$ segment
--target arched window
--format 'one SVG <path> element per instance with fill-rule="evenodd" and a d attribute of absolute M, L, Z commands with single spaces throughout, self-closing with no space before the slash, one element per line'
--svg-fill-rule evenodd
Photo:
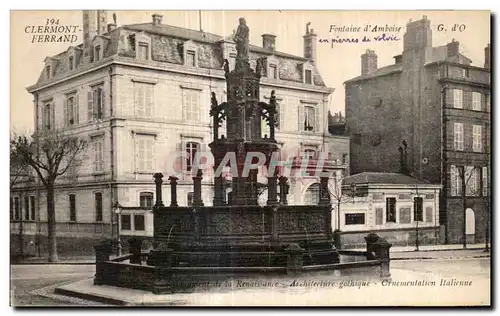
<path fill-rule="evenodd" d="M 466 231 L 466 235 L 474 235 L 475 233 L 475 216 L 474 212 L 471 208 L 467 208 L 466 211 L 466 225 L 465 229 Z"/>
<path fill-rule="evenodd" d="M 196 154 L 200 149 L 200 144 L 195 142 L 189 142 L 187 143 L 186 144 L 186 148 L 187 158 L 186 169 L 187 171 L 191 171 L 192 168 L 194 163 L 194 159 L 196 155 Z"/>
<path fill-rule="evenodd" d="M 317 205 L 319 202 L 319 184 L 317 183 L 310 185 L 307 189 L 304 196 L 304 204 L 307 205 Z"/>
<path fill-rule="evenodd" d="M 140 195 L 140 207 L 147 208 L 153 208 L 154 194 L 150 192 L 141 192 Z"/>

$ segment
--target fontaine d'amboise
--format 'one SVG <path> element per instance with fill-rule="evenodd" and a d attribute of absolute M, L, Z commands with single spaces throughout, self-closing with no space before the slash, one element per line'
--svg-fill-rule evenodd
<path fill-rule="evenodd" d="M 258 278 L 295 276 L 320 270 L 322 274 L 329 271 L 351 271 L 372 269 L 378 277 L 386 279 L 390 277 L 389 264 L 389 243 L 375 234 L 370 234 L 366 237 L 367 251 L 344 251 L 335 248 L 331 226 L 331 203 L 328 188 L 328 174 L 320 176 L 319 205 L 287 205 L 287 177 L 277 175 L 275 168 L 269 168 L 278 146 L 275 137 L 276 99 L 272 91 L 268 104 L 259 100 L 261 62 L 257 61 L 256 69 L 251 69 L 248 56 L 249 40 L 249 30 L 243 17 L 234 36 L 237 52 L 235 67 L 231 70 L 226 59 L 224 66 L 229 101 L 218 104 L 213 93 L 210 114 L 213 120 L 213 142 L 209 145 L 214 159 L 214 169 L 221 164 L 230 152 L 236 160 L 237 174 L 233 174 L 231 197 L 225 202 L 223 178 L 220 173 L 215 173 L 213 206 L 205 206 L 201 197 L 202 169 L 196 170 L 193 178 L 194 194 L 192 207 L 178 206 L 176 189 L 178 180 L 174 175 L 168 178 L 171 191 L 170 205 L 165 206 L 162 200 L 163 173 L 155 173 L 156 199 L 154 207 L 154 248 L 148 252 L 141 252 L 141 239 L 133 238 L 129 243 L 130 254 L 110 260 L 112 247 L 108 242 L 96 245 L 96 266 L 95 285 L 111 285 L 151 291 L 156 294 L 170 293 L 182 290 L 181 284 L 220 280 L 242 277 L 254 277 Z M 248 164 L 247 153 L 261 153 L 266 157 L 265 164 L 271 172 L 267 174 L 268 201 L 266 206 L 258 206 L 257 168 L 245 171 Z M 261 127 L 263 118 L 269 126 L 270 135 L 262 136 Z M 225 119 L 227 128 L 227 136 L 219 135 L 219 128 Z"/>

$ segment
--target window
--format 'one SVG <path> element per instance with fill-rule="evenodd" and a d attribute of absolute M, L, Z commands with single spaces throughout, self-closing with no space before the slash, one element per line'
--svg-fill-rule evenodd
<path fill-rule="evenodd" d="M 98 85 L 93 87 L 88 93 L 88 110 L 87 108 L 88 116 L 88 121 L 102 120 L 104 116 L 104 91 L 102 85 Z"/>
<path fill-rule="evenodd" d="M 66 98 L 66 107 L 65 111 L 66 115 L 65 121 L 66 119 L 66 126 L 70 126 L 78 123 L 78 111 L 77 96 L 73 94 L 74 95 L 68 95 Z"/>
<path fill-rule="evenodd" d="M 383 223 L 383 208 L 376 208 L 375 211 L 375 224 L 378 225 L 382 225 Z"/>
<path fill-rule="evenodd" d="M 450 165 L 450 171 L 451 191 L 451 195 L 454 196 L 460 196 L 462 193 L 462 184 L 460 172 L 459 168 L 454 165 Z"/>
<path fill-rule="evenodd" d="M 187 156 L 186 165 L 186 169 L 187 171 L 191 171 L 192 168 L 195 161 L 194 160 L 196 156 L 196 154 L 200 149 L 200 144 L 195 142 L 190 142 L 186 143 L 186 152 Z"/>
<path fill-rule="evenodd" d="M 316 151 L 312 149 L 305 149 L 303 153 L 303 158 L 314 159 L 316 156 Z"/>
<path fill-rule="evenodd" d="M 92 138 L 93 161 L 93 171 L 97 173 L 98 172 L 103 172 L 104 170 L 104 157 L 103 152 L 104 148 L 104 137 L 98 136 L 100 137 L 96 137 Z"/>
<path fill-rule="evenodd" d="M 272 63 L 269 67 L 269 73 L 270 71 L 269 77 L 273 79 L 278 79 L 277 70 L 277 66 L 273 64 Z"/>
<path fill-rule="evenodd" d="M 409 207 L 403 207 L 399 209 L 399 223 L 402 224 L 407 224 L 411 223 L 411 208 Z"/>
<path fill-rule="evenodd" d="M 348 162 L 348 155 L 344 153 L 343 155 L 342 153 L 342 164 L 347 164 Z"/>
<path fill-rule="evenodd" d="M 414 209 L 413 213 L 414 219 L 414 221 L 423 221 L 423 198 L 421 197 L 416 197 L 415 196 L 413 205 Z"/>
<path fill-rule="evenodd" d="M 458 108 L 462 109 L 463 107 L 462 90 L 457 89 L 453 89 L 453 106 L 454 108 Z"/>
<path fill-rule="evenodd" d="M 480 125 L 473 125 L 473 151 L 476 152 L 481 152 L 482 150 L 482 130 L 484 128 Z"/>
<path fill-rule="evenodd" d="M 146 43 L 140 42 L 138 46 L 138 58 L 144 60 L 148 60 L 149 54 L 149 45 Z"/>
<path fill-rule="evenodd" d="M 348 213 L 346 214 L 345 215 L 345 225 L 364 225 L 365 223 L 365 214 L 363 213 Z"/>
<path fill-rule="evenodd" d="M 474 167 L 475 166 L 467 166 L 466 169 L 465 173 L 466 189 L 466 195 L 469 196 L 474 196 L 478 195 L 480 186 L 480 173 L 479 169 Z"/>
<path fill-rule="evenodd" d="M 30 196 L 30 219 L 34 221 L 35 219 L 35 196 Z"/>
<path fill-rule="evenodd" d="M 136 116 L 140 117 L 153 118 L 153 111 L 154 101 L 153 97 L 154 89 L 154 85 L 152 84 L 142 83 L 138 82 L 134 82 L 134 90 L 135 100 Z"/>
<path fill-rule="evenodd" d="M 131 215 L 129 214 L 122 214 L 121 217 L 121 230 L 131 230 Z"/>
<path fill-rule="evenodd" d="M 188 192 L 187 195 L 187 206 L 190 207 L 193 205 L 194 193 L 195 192 Z"/>
<path fill-rule="evenodd" d="M 485 196 L 489 196 L 488 181 L 488 167 L 482 167 L 482 195 Z"/>
<path fill-rule="evenodd" d="M 72 71 L 74 68 L 74 58 L 73 56 L 69 56 L 68 60 L 69 70 L 70 71 Z"/>
<path fill-rule="evenodd" d="M 25 218 L 25 220 L 29 221 L 30 219 L 30 212 L 29 197 L 27 196 L 25 196 L 24 199 Z"/>
<path fill-rule="evenodd" d="M 194 51 L 187 51 L 186 54 L 186 65 L 189 66 L 195 67 L 196 65 L 196 55 Z"/>
<path fill-rule="evenodd" d="M 140 214 L 135 214 L 134 217 L 134 230 L 143 231 L 145 230 L 145 222 L 144 215 Z"/>
<path fill-rule="evenodd" d="M 14 220 L 14 200 L 11 196 L 10 201 L 10 220 Z"/>
<path fill-rule="evenodd" d="M 312 71 L 310 70 L 305 70 L 305 83 L 308 84 L 312 84 Z"/>
<path fill-rule="evenodd" d="M 95 218 L 96 222 L 102 222 L 103 220 L 103 208 L 102 193 L 98 192 L 94 194 L 95 202 Z"/>
<path fill-rule="evenodd" d="M 96 45 L 94 51 L 95 51 L 94 60 L 95 62 L 96 60 L 96 62 L 100 60 L 100 55 L 101 49 L 100 45 Z"/>
<path fill-rule="evenodd" d="M 301 130 L 308 131 L 315 131 L 317 128 L 317 124 L 316 126 L 317 120 L 317 112 L 315 107 L 311 106 L 304 106 L 303 109 L 304 109 L 303 118 L 303 129 Z"/>
<path fill-rule="evenodd" d="M 310 185 L 307 189 L 305 193 L 304 200 L 304 204 L 307 205 L 317 205 L 319 202 L 319 184 L 317 183 Z"/>
<path fill-rule="evenodd" d="M 485 97 L 485 111 L 489 112 L 490 106 L 490 95 L 486 94 Z"/>
<path fill-rule="evenodd" d="M 46 76 L 47 78 L 51 78 L 51 67 L 52 66 L 48 65 L 46 67 Z"/>
<path fill-rule="evenodd" d="M 462 123 L 454 123 L 454 149 L 456 150 L 463 151 L 464 149 L 464 124 Z"/>
<path fill-rule="evenodd" d="M 148 208 L 152 208 L 153 204 L 153 193 L 147 192 L 144 192 L 140 193 L 140 207 Z"/>
<path fill-rule="evenodd" d="M 199 92 L 197 91 L 189 90 L 185 90 L 184 92 L 183 115 L 185 120 L 195 122 L 199 122 L 200 120 Z"/>
<path fill-rule="evenodd" d="M 69 219 L 71 221 L 76 221 L 76 197 L 74 194 L 70 194 L 69 197 L 69 212 L 70 210 Z"/>
<path fill-rule="evenodd" d="M 396 198 L 386 198 L 386 222 L 396 222 Z"/>
<path fill-rule="evenodd" d="M 20 220 L 21 216 L 20 211 L 20 204 L 19 197 L 14 197 L 14 211 L 15 209 L 14 218 L 16 220 Z"/>
<path fill-rule="evenodd" d="M 433 222 L 433 208 L 431 207 L 426 207 L 425 217 L 425 221 L 429 223 Z"/>
<path fill-rule="evenodd" d="M 472 92 L 472 109 L 477 111 L 481 111 L 481 93 L 476 92 Z"/>
<path fill-rule="evenodd" d="M 49 130 L 51 130 L 53 119 L 52 107 L 51 103 L 46 103 L 43 110 L 43 125 L 44 129 Z"/>
<path fill-rule="evenodd" d="M 136 135 L 136 172 L 154 172 L 154 136 L 146 135 Z"/>

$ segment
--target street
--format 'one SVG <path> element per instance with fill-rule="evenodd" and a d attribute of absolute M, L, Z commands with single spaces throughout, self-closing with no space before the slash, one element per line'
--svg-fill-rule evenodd
<path fill-rule="evenodd" d="M 68 265 L 60 264 L 58 265 L 13 265 L 11 269 L 11 277 L 12 305 L 19 306 L 68 306 L 103 305 L 95 302 L 53 294 L 54 286 L 92 277 L 94 273 L 94 265 Z M 472 280 L 476 284 L 488 284 L 490 277 L 490 258 L 461 258 L 451 259 L 445 257 L 436 259 L 418 260 L 397 260 L 391 261 L 391 271 L 395 279 L 404 275 L 405 279 L 412 280 L 427 275 L 432 275 L 438 278 L 443 278 L 461 280 L 467 279 Z M 255 301 L 251 304 L 265 304 L 267 302 Z M 399 288 L 396 290 L 412 290 L 409 288 Z M 278 293 L 273 293 L 273 297 L 277 298 Z M 470 290 L 463 288 L 464 294 Z M 255 295 L 255 293 L 248 291 L 249 295 Z M 243 294 L 245 292 L 238 292 L 238 296 Z M 320 300 L 313 304 L 321 304 Z M 370 304 L 367 300 L 366 304 Z"/>

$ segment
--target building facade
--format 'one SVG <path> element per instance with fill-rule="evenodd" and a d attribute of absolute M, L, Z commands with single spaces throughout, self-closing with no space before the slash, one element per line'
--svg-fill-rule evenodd
<path fill-rule="evenodd" d="M 341 241 L 344 248 L 349 248 L 366 245 L 364 238 L 369 232 L 374 232 L 385 238 L 394 245 L 434 244 L 438 242 L 440 234 L 439 215 L 439 207 L 440 185 L 428 183 L 404 174 L 394 173 L 363 172 L 344 178 L 342 182 L 343 197 L 339 219 L 342 233 Z"/>
<path fill-rule="evenodd" d="M 490 77 L 490 44 L 485 49 L 485 63 L 480 67 L 471 65 L 471 60 L 460 53 L 459 41 L 453 41 L 443 46 L 433 47 L 430 22 L 425 16 L 420 20 L 408 23 L 403 40 L 403 53 L 394 57 L 396 63 L 377 69 L 377 54 L 369 49 L 361 56 L 362 74 L 345 82 L 346 90 L 346 122 L 348 134 L 351 138 L 351 173 L 370 172 L 393 172 L 398 169 L 399 159 L 396 149 L 403 146 L 408 152 L 408 168 L 414 177 L 443 185 L 439 221 L 445 231 L 442 242 L 451 243 L 461 243 L 466 235 L 469 242 L 483 242 L 487 236 L 490 208 L 490 156 L 491 152 Z M 465 227 L 470 227 L 469 231 L 465 232 Z"/>
<path fill-rule="evenodd" d="M 179 178 L 178 201 L 180 205 L 189 205 L 192 201 L 192 181 L 191 167 L 196 153 L 210 150 L 208 145 L 212 140 L 212 131 L 209 113 L 212 92 L 220 102 L 226 101 L 226 86 L 223 67 L 224 59 L 234 68 L 236 53 L 235 44 L 230 38 L 164 24 L 160 15 L 154 14 L 150 23 L 118 26 L 107 22 L 107 11 L 84 11 L 83 16 L 84 41 L 81 45 L 70 47 L 60 54 L 46 58 L 44 68 L 37 83 L 27 88 L 34 98 L 36 132 L 61 130 L 88 141 L 89 147 L 82 162 L 58 180 L 55 200 L 59 252 L 91 252 L 93 241 L 102 236 L 152 235 L 153 218 L 150 210 L 154 202 L 153 172 L 163 172 L 168 177 L 169 165 L 173 165 Z M 316 35 L 308 27 L 304 39 L 304 57 L 275 51 L 275 35 L 262 34 L 263 47 L 250 45 L 250 64 L 254 69 L 259 58 L 262 63 L 261 96 L 269 97 L 274 89 L 279 108 L 279 120 L 276 137 L 285 156 L 307 155 L 312 161 L 322 153 L 327 154 L 329 160 L 325 166 L 333 173 L 348 174 L 349 141 L 346 136 L 335 136 L 328 133 L 328 101 L 333 89 L 326 87 L 315 65 L 316 53 Z M 33 184 L 13 189 L 11 203 L 11 234 L 18 234 L 22 225 L 27 250 L 32 246 L 44 247 L 47 217 L 45 193 L 42 187 Z M 299 179 L 290 179 L 289 203 L 313 203 L 320 178 L 306 174 Z M 206 205 L 211 205 L 213 197 L 213 177 L 209 172 L 203 175 L 203 200 Z M 167 203 L 171 192 L 165 184 L 163 194 L 164 199 Z M 180 152 L 185 153 L 186 159 L 171 161 Z M 30 213 L 33 208 L 33 219 L 15 215 Z M 293 165 L 298 167 L 301 159 L 294 159 Z M 24 196 L 28 196 L 29 204 L 23 204 Z M 270 133 L 264 128 L 261 133 Z"/>

